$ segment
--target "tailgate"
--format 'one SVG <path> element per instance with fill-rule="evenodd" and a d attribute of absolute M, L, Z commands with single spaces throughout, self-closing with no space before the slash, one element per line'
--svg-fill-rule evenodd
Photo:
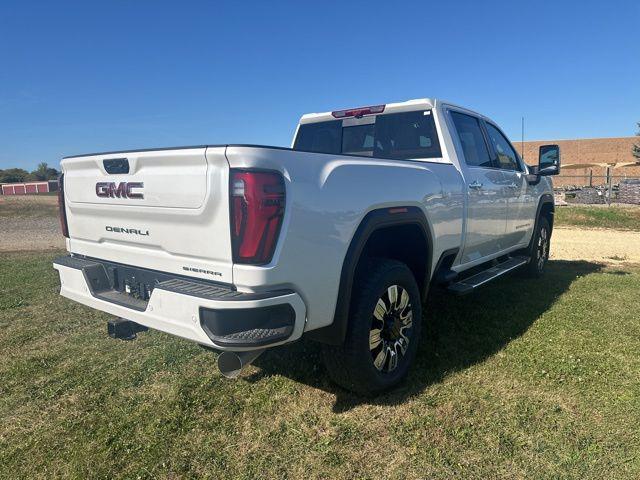
<path fill-rule="evenodd" d="M 195 147 L 191 148 L 113 153 L 66 158 L 61 162 L 64 175 L 66 205 L 70 239 L 68 245 L 71 252 L 105 260 L 228 283 L 232 283 L 232 260 L 230 236 L 228 194 L 229 170 L 224 147 Z"/>

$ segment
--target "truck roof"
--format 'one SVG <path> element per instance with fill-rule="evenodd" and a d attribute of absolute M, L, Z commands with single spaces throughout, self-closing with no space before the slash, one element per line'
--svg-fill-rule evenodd
<path fill-rule="evenodd" d="M 423 98 L 408 100 L 403 102 L 389 103 L 379 106 L 384 106 L 384 113 L 396 113 L 406 111 L 411 111 L 436 108 L 437 105 L 441 104 L 445 104 L 466 110 L 470 112 L 472 111 L 470 110 L 439 99 L 431 98 Z M 310 113 L 304 114 L 301 118 L 299 123 L 302 124 L 312 123 L 331 120 L 335 120 L 337 118 L 332 114 L 337 111 L 328 111 L 330 112 Z M 351 108 L 351 110 L 355 110 L 369 107 L 359 107 L 357 108 Z"/>

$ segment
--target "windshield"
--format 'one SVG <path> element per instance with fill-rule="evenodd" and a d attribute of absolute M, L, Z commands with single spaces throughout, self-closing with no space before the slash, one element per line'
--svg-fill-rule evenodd
<path fill-rule="evenodd" d="M 335 154 L 349 154 L 397 159 L 428 158 L 441 157 L 440 146 L 431 110 L 425 110 L 337 120 L 305 124 L 300 125 L 294 144 L 295 150 Z"/>

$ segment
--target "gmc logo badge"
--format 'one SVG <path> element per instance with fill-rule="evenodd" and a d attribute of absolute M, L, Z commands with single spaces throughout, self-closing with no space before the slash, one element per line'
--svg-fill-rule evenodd
<path fill-rule="evenodd" d="M 96 195 L 102 198 L 120 198 L 143 199 L 144 197 L 142 191 L 133 191 L 144 188 L 144 182 L 121 182 L 117 184 L 114 182 L 98 182 L 95 187 Z"/>

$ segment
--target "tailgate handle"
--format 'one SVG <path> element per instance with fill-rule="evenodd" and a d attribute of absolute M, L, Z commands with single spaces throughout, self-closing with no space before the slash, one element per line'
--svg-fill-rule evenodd
<path fill-rule="evenodd" d="M 129 174 L 129 163 L 127 158 L 118 158 L 116 159 L 107 159 L 103 160 L 103 164 L 105 169 L 107 173 L 112 174 Z"/>

